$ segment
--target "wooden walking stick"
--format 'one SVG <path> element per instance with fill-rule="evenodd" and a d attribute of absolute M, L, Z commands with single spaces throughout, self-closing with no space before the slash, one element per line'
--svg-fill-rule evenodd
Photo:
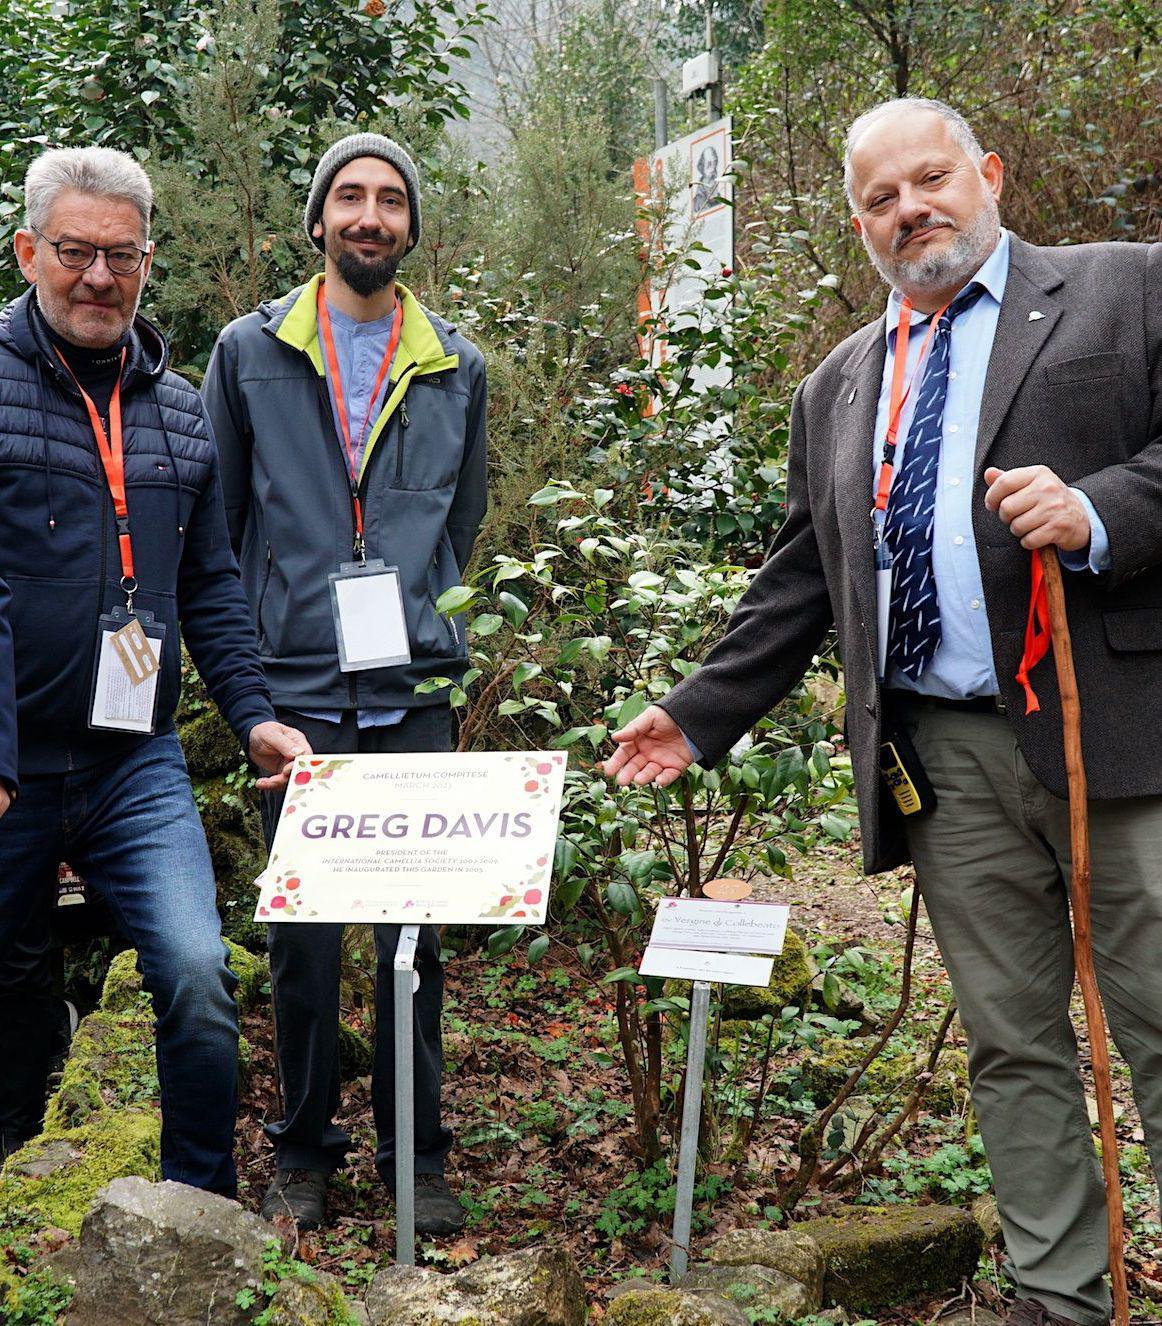
<path fill-rule="evenodd" d="M 1065 759 L 1068 782 L 1072 867 L 1071 903 L 1076 971 L 1084 1002 L 1102 1146 L 1102 1161 L 1107 1199 L 1110 1268 L 1116 1326 L 1129 1326 L 1129 1306 L 1124 1251 L 1124 1207 L 1120 1181 L 1106 1025 L 1093 960 L 1090 908 L 1091 881 L 1086 780 L 1081 741 L 1081 713 L 1057 547 L 1051 546 L 1039 550 L 1040 564 L 1046 592 L 1050 631 L 1061 700 Z"/>

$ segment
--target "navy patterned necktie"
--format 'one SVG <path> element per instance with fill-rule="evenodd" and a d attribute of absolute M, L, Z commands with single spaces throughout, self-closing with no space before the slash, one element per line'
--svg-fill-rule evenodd
<path fill-rule="evenodd" d="M 985 290 L 976 282 L 960 295 L 940 317 L 933 337 L 906 442 L 902 464 L 891 485 L 885 521 L 885 540 L 890 551 L 893 573 L 887 660 L 913 681 L 920 679 L 941 642 L 941 621 L 933 563 L 933 527 L 944 412 L 947 395 L 952 323 L 958 315 L 977 302 Z"/>

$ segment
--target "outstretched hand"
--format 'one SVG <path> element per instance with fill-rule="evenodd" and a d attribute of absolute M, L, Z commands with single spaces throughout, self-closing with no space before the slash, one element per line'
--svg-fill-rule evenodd
<path fill-rule="evenodd" d="M 678 779 L 694 761 L 693 753 L 681 729 L 665 710 L 652 704 L 642 714 L 611 736 L 619 744 L 613 755 L 603 763 L 604 772 L 609 777 L 615 777 L 619 786 L 626 786 L 631 782 L 640 785 L 653 783 L 660 788 L 667 787 Z"/>

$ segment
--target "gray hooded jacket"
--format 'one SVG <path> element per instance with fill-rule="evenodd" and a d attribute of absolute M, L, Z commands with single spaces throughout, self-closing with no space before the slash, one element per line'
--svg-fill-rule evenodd
<path fill-rule="evenodd" d="M 397 284 L 403 310 L 402 333 L 381 412 L 368 435 L 359 482 L 368 558 L 378 557 L 399 569 L 412 656 L 410 664 L 348 673 L 340 672 L 327 575 L 351 560 L 354 530 L 352 498 L 343 446 L 333 422 L 317 329 L 318 278 L 228 325 L 218 337 L 202 391 L 218 447 L 228 525 L 259 634 L 260 654 L 276 705 L 288 708 L 395 708 L 447 703 L 447 690 L 415 695 L 415 685 L 432 676 L 460 680 L 468 662 L 463 625 L 435 609 L 440 593 L 460 581 L 486 508 L 486 384 L 483 357 L 451 324 L 424 309 L 409 291 Z"/>

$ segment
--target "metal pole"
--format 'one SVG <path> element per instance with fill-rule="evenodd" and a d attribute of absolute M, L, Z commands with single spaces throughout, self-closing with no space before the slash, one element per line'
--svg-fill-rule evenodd
<path fill-rule="evenodd" d="M 668 92 L 666 80 L 662 78 L 654 78 L 654 110 L 655 150 L 660 151 L 668 144 Z"/>
<path fill-rule="evenodd" d="M 723 89 L 720 72 L 718 80 L 708 86 L 706 95 L 707 123 L 713 123 L 723 116 Z M 712 2 L 708 0 L 706 14 L 706 49 L 712 56 L 716 53 L 714 33 Z"/>
<path fill-rule="evenodd" d="M 710 983 L 695 980 L 692 990 L 687 1068 L 679 1149 L 679 1161 L 671 1256 L 671 1282 L 676 1283 L 685 1275 L 688 1267 L 694 1190 L 709 1013 Z"/>
<path fill-rule="evenodd" d="M 418 925 L 404 925 L 400 927 L 394 964 L 395 1132 L 396 1167 L 397 1264 L 415 1266 L 414 1083 L 413 1025 L 414 964 L 419 931 Z"/>

